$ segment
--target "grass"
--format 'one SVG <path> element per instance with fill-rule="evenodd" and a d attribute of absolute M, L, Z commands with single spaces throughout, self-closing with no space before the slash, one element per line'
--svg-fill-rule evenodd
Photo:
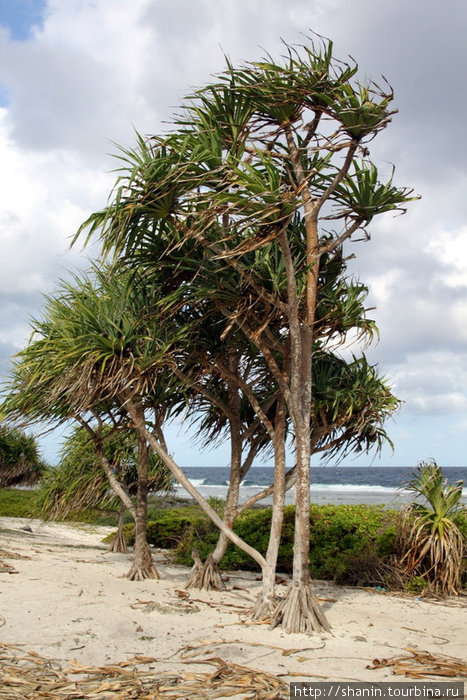
<path fill-rule="evenodd" d="M 35 503 L 36 489 L 0 488 L 0 517 L 13 517 L 34 518 L 39 517 Z M 94 509 L 88 509 L 80 512 L 76 512 L 67 517 L 67 521 L 83 522 L 89 524 L 112 526 L 117 526 L 118 517 L 116 513 Z M 160 512 L 172 508 L 192 505 L 190 501 L 172 496 L 162 498 L 155 496 L 150 496 L 148 500 L 148 521 L 156 518 Z M 131 516 L 126 512 L 125 519 L 126 524 L 132 522 Z"/>
<path fill-rule="evenodd" d="M 11 488 L 0 488 L 0 517 L 18 517 L 27 518 L 36 517 L 34 501 L 35 499 L 35 494 L 34 490 L 26 490 Z"/>

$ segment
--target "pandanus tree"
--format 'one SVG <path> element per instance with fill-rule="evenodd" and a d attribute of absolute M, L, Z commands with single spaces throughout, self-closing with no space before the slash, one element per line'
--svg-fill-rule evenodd
<path fill-rule="evenodd" d="M 356 454 L 374 449 L 379 450 L 388 437 L 383 427 L 385 419 L 397 408 L 398 403 L 375 368 L 367 364 L 364 356 L 346 362 L 325 348 L 331 338 L 335 346 L 337 334 L 345 337 L 350 328 L 370 340 L 376 331 L 373 322 L 366 317 L 364 303 L 367 291 L 363 285 L 345 278 L 345 260 L 336 258 L 329 263 L 324 260 L 320 276 L 316 331 L 317 359 L 313 365 L 313 400 L 312 405 L 314 429 L 311 441 L 311 453 L 323 452 L 334 458 L 352 452 Z M 228 521 L 231 525 L 235 517 L 247 507 L 268 495 L 273 495 L 274 501 L 270 540 L 266 557 L 271 566 L 270 570 L 275 571 L 279 544 L 285 491 L 293 485 L 296 474 L 295 467 L 285 474 L 285 444 L 286 430 L 290 423 L 275 382 L 261 355 L 256 352 L 243 359 L 244 375 L 230 376 L 234 381 L 234 398 L 242 389 L 243 403 L 251 410 L 255 407 L 262 431 L 269 437 L 275 460 L 275 483 L 242 506 L 238 505 L 238 481 L 232 475 L 227 497 Z M 212 438 L 218 438 L 229 412 L 226 399 L 222 404 L 205 402 L 195 406 L 212 433 Z M 196 573 L 189 585 L 208 588 L 212 585 L 218 588 L 218 580 L 212 576 L 213 564 L 217 565 L 224 553 L 227 542 L 221 535 L 217 546 L 207 563 L 211 577 L 204 567 Z M 274 577 L 267 581 L 263 579 L 263 591 L 253 613 L 254 617 L 270 616 L 274 600 Z M 218 357 L 212 366 L 222 373 L 222 362 Z M 212 373 L 206 378 L 212 388 L 213 378 Z M 244 478 L 246 469 L 238 472 Z M 231 487 L 237 483 L 237 489 Z"/>
<path fill-rule="evenodd" d="M 392 175 L 383 183 L 369 156 L 370 141 L 391 122 L 393 90 L 371 82 L 359 83 L 356 79 L 357 67 L 333 59 L 331 41 L 296 48 L 286 46 L 286 56 L 278 63 L 268 56 L 263 61 L 235 67 L 228 61 L 226 72 L 186 100 L 170 134 L 140 142 L 136 150 L 125 155 L 127 172 L 118 183 L 114 198 L 105 210 L 90 217 L 81 228 L 102 238 L 104 253 L 114 252 L 128 262 L 149 246 L 172 251 L 190 241 L 189 248 L 197 247 L 208 265 L 233 269 L 241 280 L 242 298 L 233 305 L 220 306 L 227 327 L 235 324 L 262 354 L 278 386 L 291 421 L 296 459 L 296 511 L 293 580 L 286 599 L 277 609 L 274 617 L 286 630 L 310 632 L 322 627 L 308 577 L 309 519 L 310 434 L 314 431 L 312 405 L 312 360 L 315 337 L 320 261 L 323 256 L 333 257 L 347 240 L 368 237 L 366 228 L 376 215 L 402 209 L 411 198 L 411 190 L 394 186 Z M 275 288 L 266 288 L 254 262 L 256 253 L 275 241 L 270 278 L 281 281 Z M 160 265 L 160 259 L 145 257 L 148 266 Z M 281 325 L 280 340 L 270 328 Z"/>
<path fill-rule="evenodd" d="M 402 512 L 399 531 L 399 541 L 401 552 L 400 564 L 407 575 L 417 575 L 425 579 L 427 585 L 442 595 L 456 595 L 462 590 L 462 577 L 463 559 L 465 555 L 465 542 L 456 520 L 467 511 L 462 502 L 462 480 L 456 484 L 449 484 L 440 466 L 433 461 L 420 463 L 405 488 L 413 494 L 413 500 Z"/>
<path fill-rule="evenodd" d="M 17 429 L 13 429 L 5 425 L 0 425 L 0 487 L 32 485 L 38 482 L 46 468 L 45 462 L 41 459 L 35 438 Z"/>
<path fill-rule="evenodd" d="M 269 437 L 261 421 L 246 398 L 239 389 L 239 384 L 254 376 L 257 389 L 262 382 L 255 363 L 255 353 L 248 352 L 242 334 L 232 333 L 220 343 L 211 324 L 198 325 L 195 342 L 190 344 L 190 356 L 183 366 L 174 369 L 189 391 L 189 413 L 199 432 L 199 440 L 203 441 L 205 448 L 222 441 L 230 443 L 229 481 L 223 513 L 223 519 L 228 528 L 232 528 L 237 512 L 241 483 L 251 467 L 255 458 L 269 446 Z M 218 566 L 226 550 L 229 540 L 221 530 L 216 548 L 202 565 L 195 549 L 193 553 L 196 565 L 186 587 L 217 589 L 222 587 Z"/>
<path fill-rule="evenodd" d="M 178 343 L 189 334 L 190 329 L 178 323 L 160 324 L 157 303 L 159 290 L 156 285 L 134 287 L 134 274 L 111 275 L 96 269 L 94 279 L 86 278 L 63 285 L 63 291 L 50 300 L 42 322 L 34 324 L 37 336 L 20 355 L 14 369 L 9 395 L 3 405 L 3 411 L 12 417 L 27 417 L 31 420 L 47 417 L 60 422 L 72 418 L 78 420 L 90 434 L 96 436 L 99 454 L 113 488 L 122 495 L 135 518 L 136 527 L 134 564 L 127 577 L 132 578 L 157 577 L 145 536 L 147 501 L 149 444 L 173 475 L 196 500 L 226 536 L 255 559 L 261 567 L 268 567 L 262 555 L 235 535 L 193 486 L 168 452 L 163 433 L 163 422 L 184 398 L 178 381 L 174 384 L 171 367 L 178 352 Z M 112 405 L 116 414 L 127 413 L 138 436 L 138 490 L 136 512 L 126 494 L 110 469 L 104 454 L 102 406 Z M 87 414 L 97 422 L 97 434 L 87 418 Z"/>
<path fill-rule="evenodd" d="M 106 271 L 95 269 L 93 275 L 62 284 L 61 290 L 47 300 L 42 320 L 33 322 L 34 334 L 31 341 L 19 355 L 13 368 L 8 393 L 1 410 L 9 419 L 32 423 L 47 420 L 53 427 L 73 419 L 88 433 L 100 463 L 112 488 L 135 519 L 135 548 L 133 565 L 128 574 L 129 579 L 158 577 L 146 538 L 146 525 L 149 453 L 146 441 L 137 433 L 137 494 L 135 507 L 123 481 L 119 479 L 106 455 L 105 442 L 115 431 L 128 429 L 131 422 L 121 405 L 121 395 L 116 389 L 125 392 L 131 387 L 138 415 L 144 413 L 143 400 L 150 394 L 148 409 L 153 408 L 151 392 L 154 388 L 153 365 L 167 347 L 161 334 L 154 340 L 144 328 L 144 320 L 139 314 L 148 301 L 140 289 L 136 295 L 128 278 L 112 276 L 111 282 Z M 157 423 L 160 407 L 169 398 L 158 397 L 153 422 Z M 151 331 L 155 326 L 154 312 L 151 317 Z M 167 382 L 159 385 L 169 391 Z M 144 364 L 149 354 L 152 363 Z"/>

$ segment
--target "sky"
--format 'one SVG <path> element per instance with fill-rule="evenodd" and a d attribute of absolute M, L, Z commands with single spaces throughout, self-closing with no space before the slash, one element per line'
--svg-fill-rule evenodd
<path fill-rule="evenodd" d="M 370 287 L 371 314 L 380 329 L 380 340 L 367 354 L 389 380 L 403 407 L 387 426 L 396 449 L 385 449 L 380 457 L 362 456 L 345 464 L 407 466 L 432 458 L 444 466 L 467 466 L 467 89 L 467 3 L 463 0 L 351 0 L 114 0 L 0 0 L 0 381 L 7 375 L 12 355 L 28 342 L 30 317 L 40 315 L 43 294 L 49 294 L 73 270 L 86 268 L 98 249 L 69 248 L 71 237 L 88 214 L 104 206 L 115 178 L 115 143 L 130 147 L 135 141 L 135 130 L 148 135 L 162 132 L 184 95 L 224 68 L 224 53 L 235 62 L 258 59 L 267 51 L 276 58 L 282 53 L 281 42 L 303 43 L 311 31 L 333 40 L 335 57 L 358 61 L 360 79 L 389 80 L 399 113 L 371 146 L 372 159 L 388 172 L 394 164 L 396 184 L 413 188 L 422 198 L 410 205 L 405 216 L 386 215 L 372 223 L 370 242 L 350 244 L 347 252 L 355 254 L 351 270 Z M 169 449 L 182 466 L 228 464 L 228 447 L 205 451 L 184 428 L 173 426 L 168 433 Z M 55 462 L 62 435 L 56 433 L 39 439 L 45 459 Z"/>

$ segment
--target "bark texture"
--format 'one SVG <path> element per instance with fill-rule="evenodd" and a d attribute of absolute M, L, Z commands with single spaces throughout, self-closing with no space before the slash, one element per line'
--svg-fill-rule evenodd
<path fill-rule="evenodd" d="M 118 530 L 115 536 L 109 546 L 107 550 L 108 552 L 117 553 L 128 553 L 128 549 L 124 535 L 123 529 L 124 521 L 124 515 L 126 508 L 122 503 L 119 514 Z"/>
<path fill-rule="evenodd" d="M 309 583 L 299 586 L 292 584 L 287 595 L 279 604 L 272 615 L 271 628 L 281 625 L 286 632 L 311 634 L 315 632 L 329 631 L 331 628 L 329 623 L 321 608 L 320 604 L 315 596 Z"/>
<path fill-rule="evenodd" d="M 269 566 L 268 572 L 263 572 L 262 589 L 252 610 L 250 617 L 254 620 L 270 619 L 277 604 L 275 593 L 275 575 L 283 522 L 286 484 L 285 477 L 285 461 L 286 457 L 285 444 L 286 409 L 284 399 L 279 399 L 277 403 L 274 425 L 273 441 L 274 453 L 274 482 L 273 503 L 271 519 L 270 534 L 266 556 L 266 560 Z"/>
<path fill-rule="evenodd" d="M 130 570 L 125 576 L 131 580 L 143 580 L 148 578 L 159 579 L 161 576 L 154 565 L 150 548 L 147 542 L 147 508 L 148 486 L 148 470 L 149 450 L 145 436 L 138 431 L 138 474 L 137 497 L 135 525 L 135 538 L 133 564 Z M 136 411 L 141 421 L 144 421 L 144 412 L 141 406 L 137 406 Z"/>

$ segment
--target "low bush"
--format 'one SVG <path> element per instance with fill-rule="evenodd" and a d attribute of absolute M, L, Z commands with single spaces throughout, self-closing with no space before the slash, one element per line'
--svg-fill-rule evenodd
<path fill-rule="evenodd" d="M 374 585 L 385 582 L 383 560 L 394 553 L 396 537 L 395 520 L 397 513 L 380 506 L 348 505 L 312 505 L 310 509 L 310 569 L 313 577 L 351 585 Z M 191 550 L 195 546 L 203 560 L 214 549 L 218 536 L 218 530 L 196 505 L 160 512 L 148 526 L 148 541 L 156 547 L 173 549 L 176 563 L 192 566 Z M 271 508 L 263 508 L 244 512 L 235 522 L 234 531 L 246 542 L 264 554 L 268 545 L 271 516 Z M 291 573 L 293 560 L 294 506 L 287 506 L 284 513 L 284 521 L 277 569 L 282 572 Z M 259 570 L 257 564 L 238 548 L 230 544 L 220 566 L 225 569 Z M 132 544 L 134 536 L 133 525 L 125 525 L 125 531 L 128 543 Z"/>
<path fill-rule="evenodd" d="M 159 548 L 176 550 L 180 547 L 185 547 L 187 542 L 195 542 L 198 538 L 202 541 L 211 529 L 213 534 L 218 531 L 197 506 L 187 506 L 153 513 L 153 519 L 148 522 L 147 529 L 148 542 Z M 131 547 L 134 543 L 134 523 L 129 523 L 124 526 L 125 539 Z"/>

